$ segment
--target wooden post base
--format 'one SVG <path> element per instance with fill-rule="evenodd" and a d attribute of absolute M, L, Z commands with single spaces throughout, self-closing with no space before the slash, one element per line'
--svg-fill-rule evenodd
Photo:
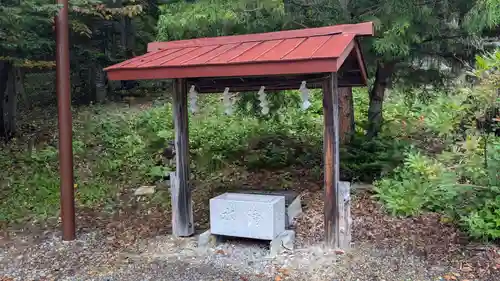
<path fill-rule="evenodd" d="M 350 192 L 350 182 L 339 182 L 339 194 L 338 203 L 339 209 L 338 211 L 340 215 L 339 228 L 340 226 L 339 248 L 342 250 L 347 250 L 351 248 L 352 237 L 351 233 L 352 225 L 351 211 Z"/>

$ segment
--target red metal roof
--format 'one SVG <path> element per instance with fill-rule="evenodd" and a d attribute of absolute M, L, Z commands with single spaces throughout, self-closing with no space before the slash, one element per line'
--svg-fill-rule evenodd
<path fill-rule="evenodd" d="M 160 79 L 177 78 L 224 77 L 275 75 L 332 72 L 337 72 L 350 52 L 359 52 L 355 36 L 373 35 L 373 25 L 370 21 L 365 23 L 341 25 L 307 29 L 265 33 L 174 41 L 170 42 L 153 42 L 148 45 L 148 53 L 109 67 L 104 70 L 108 72 L 108 79 L 115 80 Z M 364 73 L 364 63 L 360 61 L 361 72 Z M 363 57 L 358 53 L 359 59 Z"/>

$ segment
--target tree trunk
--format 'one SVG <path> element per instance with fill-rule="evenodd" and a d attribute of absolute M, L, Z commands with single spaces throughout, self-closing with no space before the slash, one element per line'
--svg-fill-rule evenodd
<path fill-rule="evenodd" d="M 15 87 L 17 86 L 16 79 L 16 73 L 13 67 L 9 73 L 7 97 L 8 97 L 7 104 L 7 118 L 6 118 L 9 130 L 8 137 L 13 137 L 16 132 L 17 110 L 18 97 L 17 94 L 18 89 Z"/>
<path fill-rule="evenodd" d="M 293 12 L 293 5 L 292 0 L 283 0 L 284 8 L 285 9 L 285 13 L 290 14 Z"/>
<path fill-rule="evenodd" d="M 3 61 L 0 64 L 0 138 L 3 138 L 8 141 L 14 136 L 16 123 L 15 125 L 16 118 L 17 102 L 15 84 L 16 86 L 15 75 L 14 70 L 11 62 Z"/>
<path fill-rule="evenodd" d="M 370 138 L 377 136 L 381 129 L 382 124 L 383 120 L 382 112 L 383 108 L 383 104 L 385 92 L 390 82 L 394 69 L 396 63 L 394 62 L 383 63 L 379 62 L 377 65 L 377 67 L 374 84 L 369 94 L 370 101 L 369 102 L 368 119 L 368 123 L 367 136 Z"/>
<path fill-rule="evenodd" d="M 10 63 L 5 61 L 0 61 L 0 138 L 6 138 L 7 134 L 5 126 L 4 102 L 7 95 L 7 84 L 9 80 L 9 75 Z"/>
<path fill-rule="evenodd" d="M 31 108 L 31 103 L 26 94 L 24 86 L 24 79 L 25 75 L 24 70 L 20 67 L 16 67 L 14 71 L 15 71 L 15 85 L 16 93 L 17 97 L 21 98 L 24 106 L 27 108 Z"/>
<path fill-rule="evenodd" d="M 159 13 L 159 7 L 158 7 L 161 3 L 158 2 L 160 1 L 152 0 L 148 0 L 147 14 L 154 18 L 156 23 L 158 21 Z"/>
<path fill-rule="evenodd" d="M 5 123 L 4 112 L 4 102 L 6 95 L 8 80 L 8 75 L 10 67 L 10 62 L 0 61 L 0 138 L 2 138 L 6 137 Z"/>
<path fill-rule="evenodd" d="M 95 63 L 92 63 L 88 65 L 86 76 L 87 80 L 85 87 L 85 91 L 86 95 L 84 95 L 86 104 L 90 104 L 96 101 L 96 90 L 97 92 L 96 83 L 96 68 Z"/>
<path fill-rule="evenodd" d="M 127 54 L 127 59 L 131 58 L 135 56 L 134 52 L 135 50 L 136 40 L 135 28 L 133 24 L 132 20 L 130 17 L 126 17 L 125 20 L 126 43 L 126 49 L 129 50 L 130 54 Z"/>
<path fill-rule="evenodd" d="M 354 128 L 355 123 L 354 116 L 354 109 L 352 92 L 352 88 L 348 87 L 338 88 L 339 96 L 339 111 L 340 125 L 339 129 L 340 141 L 341 144 L 348 144 L 351 140 L 354 133 Z"/>
<path fill-rule="evenodd" d="M 106 83 L 106 75 L 103 69 L 103 66 L 99 63 L 96 64 L 95 75 L 95 100 L 97 103 L 101 103 L 105 102 L 107 94 L 107 90 L 108 90 Z"/>

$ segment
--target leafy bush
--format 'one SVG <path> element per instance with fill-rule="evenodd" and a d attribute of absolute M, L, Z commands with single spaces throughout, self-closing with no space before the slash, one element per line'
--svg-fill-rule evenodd
<path fill-rule="evenodd" d="M 200 112 L 189 117 L 191 169 L 196 177 L 208 177 L 213 173 L 231 164 L 250 169 L 281 169 L 293 166 L 320 171 L 322 166 L 323 134 L 322 93 L 316 90 L 311 93 L 311 107 L 306 111 L 300 110 L 300 96 L 296 90 L 268 96 L 271 109 L 269 116 L 261 116 L 255 97 L 250 94 L 242 95 L 234 115 L 228 116 L 224 114 L 218 95 L 200 95 Z M 107 206 L 116 200 L 116 194 L 144 184 L 154 184 L 173 168 L 165 166 L 160 157 L 160 153 L 174 136 L 171 105 L 167 103 L 143 109 L 117 107 L 113 105 L 80 107 L 75 114 L 74 133 L 75 180 L 77 204 L 84 206 Z M 38 218 L 56 216 L 59 209 L 59 189 L 57 148 L 48 146 L 31 154 L 17 150 L 22 145 L 13 143 L 10 148 L 0 151 L 0 163 L 10 167 L 0 172 L 1 197 L 4 203 L 0 211 L 0 220 L 9 221 L 34 216 Z M 382 138 L 370 141 L 359 134 L 350 145 L 341 149 L 341 173 L 344 179 L 356 179 L 371 180 L 389 171 L 402 161 L 400 150 L 407 145 L 404 141 L 396 142 L 391 138 Z M 355 108 L 362 111 L 367 101 L 366 92 L 355 91 Z M 356 110 L 357 117 L 363 116 Z M 13 165 L 8 165 L 12 159 Z"/>
<path fill-rule="evenodd" d="M 165 104 L 141 110 L 130 108 L 103 106 L 81 107 L 75 115 L 74 132 L 75 183 L 77 204 L 85 206 L 95 206 L 105 204 L 115 199 L 117 191 L 135 187 L 145 184 L 152 184 L 161 179 L 172 167 L 165 167 L 160 160 L 159 154 L 169 140 L 174 139 L 171 104 Z M 193 171 L 198 175 L 211 173 L 230 164 L 237 164 L 251 168 L 260 168 L 270 166 L 278 168 L 311 161 L 314 166 L 317 162 L 316 156 L 320 156 L 322 135 L 321 122 L 315 114 L 291 108 L 281 108 L 281 117 L 264 120 L 259 116 L 243 113 L 232 116 L 225 116 L 216 97 L 200 98 L 201 114 L 190 117 L 190 153 L 192 157 Z M 0 212 L 0 221 L 57 216 L 59 208 L 59 198 L 58 153 L 57 148 L 49 145 L 30 154 L 22 149 L 22 140 L 0 150 L 0 163 L 7 168 L 0 171 L 0 197 L 3 202 Z"/>
<path fill-rule="evenodd" d="M 500 160 L 500 137 L 493 135 L 494 130 L 487 130 L 477 125 L 483 120 L 493 118 L 487 114 L 500 106 L 498 93 L 500 72 L 498 68 L 500 64 L 500 50 L 494 54 L 478 58 L 478 70 L 474 73 L 478 79 L 478 83 L 472 87 L 456 89 L 454 93 L 436 95 L 432 102 L 425 104 L 415 100 L 409 103 L 399 101 L 393 103 L 392 116 L 396 116 L 392 122 L 397 124 L 397 118 L 404 118 L 413 124 L 411 131 L 388 131 L 383 133 L 426 140 L 432 139 L 442 144 L 442 149 L 436 150 L 421 145 L 406 152 L 404 163 L 387 176 L 376 182 L 376 195 L 393 214 L 406 216 L 415 215 L 425 211 L 435 211 L 440 212 L 453 219 L 474 237 L 486 239 L 500 239 Z M 418 135 L 418 131 L 426 133 Z M 416 118 L 419 114 L 422 118 Z"/>
<path fill-rule="evenodd" d="M 486 168 L 483 162 L 474 161 L 467 158 L 467 153 L 463 153 L 461 157 L 449 158 L 439 155 L 435 158 L 424 155 L 414 150 L 407 153 L 403 165 L 394 170 L 390 175 L 376 182 L 376 195 L 394 215 L 410 216 L 419 214 L 424 211 L 434 211 L 441 212 L 447 216 L 454 219 L 468 231 L 473 236 L 481 238 L 498 238 L 500 224 L 496 224 L 500 219 L 499 213 L 500 205 L 495 205 L 496 200 L 500 200 L 500 189 L 498 172 L 500 152 L 499 138 L 490 144 L 493 148 L 486 158 L 490 165 L 497 168 Z"/>
<path fill-rule="evenodd" d="M 437 188 L 442 180 L 444 173 L 444 167 L 438 162 L 415 151 L 407 152 L 403 165 L 394 170 L 391 175 L 380 180 L 375 183 L 377 195 L 376 196 L 384 202 L 393 215 L 400 215 L 409 216 L 418 214 L 432 203 L 432 199 L 436 197 Z"/>
<path fill-rule="evenodd" d="M 397 140 L 381 137 L 370 139 L 359 133 L 354 136 L 354 137 L 349 145 L 341 146 L 340 151 L 340 167 L 342 180 L 351 181 L 371 182 L 377 179 L 391 171 L 402 162 L 403 158 L 402 153 L 409 143 L 403 140 Z"/>

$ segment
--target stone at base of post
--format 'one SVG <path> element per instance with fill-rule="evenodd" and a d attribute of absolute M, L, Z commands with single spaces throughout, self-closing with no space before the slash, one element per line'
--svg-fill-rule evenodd
<path fill-rule="evenodd" d="M 224 240 L 223 236 L 212 234 L 210 230 L 207 230 L 198 236 L 198 247 L 201 248 L 210 248 L 215 247 Z"/>
<path fill-rule="evenodd" d="M 342 181 L 339 184 L 339 193 L 340 195 L 338 199 L 340 204 L 338 204 L 339 208 L 340 219 L 339 223 L 340 225 L 340 229 L 339 246 L 341 250 L 347 250 L 351 248 L 351 242 L 352 237 L 351 232 L 352 222 L 351 213 L 350 206 L 351 208 L 350 199 L 350 183 Z"/>
<path fill-rule="evenodd" d="M 283 252 L 287 250 L 293 250 L 294 248 L 295 236 L 295 231 L 291 230 L 285 230 L 285 231 L 272 240 L 271 239 L 270 246 L 270 257 L 274 257 Z"/>

